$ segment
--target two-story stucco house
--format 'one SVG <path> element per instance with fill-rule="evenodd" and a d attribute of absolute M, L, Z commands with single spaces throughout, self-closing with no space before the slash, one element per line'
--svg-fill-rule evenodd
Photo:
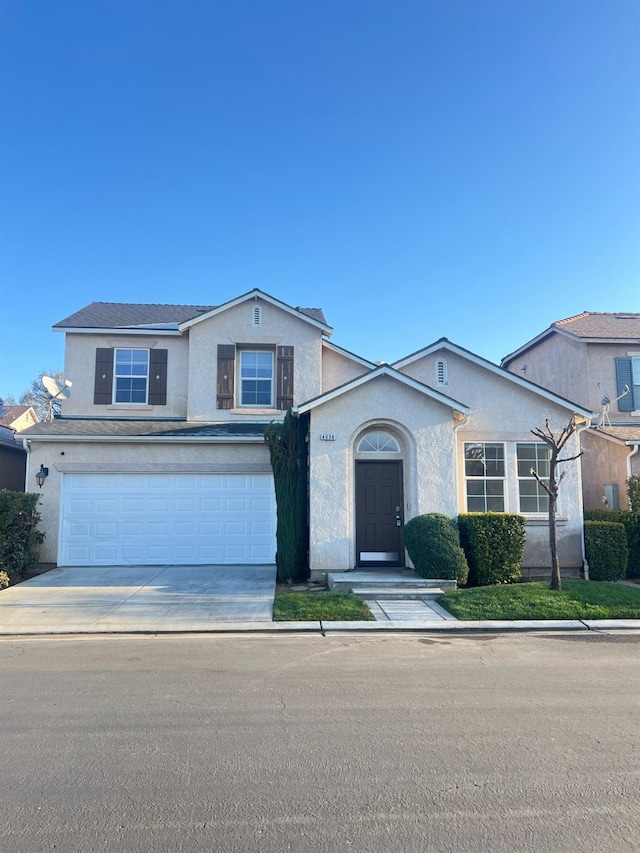
<path fill-rule="evenodd" d="M 263 439 L 265 425 L 290 409 L 307 424 L 309 457 L 310 568 L 313 576 L 363 566 L 405 566 L 402 527 L 409 518 L 425 512 L 508 511 L 526 515 L 528 538 L 524 566 L 548 566 L 546 497 L 529 472 L 533 464 L 543 476 L 548 452 L 529 432 L 549 419 L 560 428 L 574 415 L 582 430 L 589 425 L 592 413 L 443 339 L 391 365 L 376 365 L 330 342 L 331 330 L 320 309 L 294 308 L 256 289 L 219 306 L 91 304 L 53 327 L 66 335 L 65 376 L 73 382 L 71 398 L 64 401 L 62 417 L 31 427 L 25 434 L 29 449 L 28 489 L 42 467 L 48 472 L 41 489 L 46 538 L 42 560 L 68 565 L 273 563 L 275 555 L 275 502 L 268 450 Z M 580 466 L 572 463 L 562 487 L 559 530 L 562 565 L 579 569 L 583 563 Z"/>
<path fill-rule="evenodd" d="M 522 376 L 559 394 L 576 400 L 583 406 L 599 413 L 592 426 L 582 437 L 584 506 L 588 509 L 607 507 L 615 508 L 628 506 L 625 482 L 631 474 L 640 474 L 640 313 L 598 313 L 586 312 L 552 323 L 550 327 L 503 359 L 500 365 L 517 375 Z"/>

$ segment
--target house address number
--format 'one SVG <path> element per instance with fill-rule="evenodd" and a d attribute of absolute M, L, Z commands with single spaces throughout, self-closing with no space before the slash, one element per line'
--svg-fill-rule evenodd
<path fill-rule="evenodd" d="M 326 441 L 334 441 L 337 439 L 336 438 L 335 434 L 328 433 L 324 433 L 320 435 L 321 440 Z"/>

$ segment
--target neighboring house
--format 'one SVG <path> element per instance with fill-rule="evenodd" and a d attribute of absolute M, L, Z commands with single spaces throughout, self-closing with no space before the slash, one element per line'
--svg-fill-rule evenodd
<path fill-rule="evenodd" d="M 6 405 L 0 400 L 0 426 L 8 428 L 15 432 L 19 432 L 39 422 L 39 419 L 34 408 L 26 405 Z"/>
<path fill-rule="evenodd" d="M 522 512 L 527 520 L 526 568 L 549 566 L 545 494 L 528 472 L 533 464 L 544 475 L 547 451 L 530 433 L 548 418 L 559 425 L 575 414 L 581 430 L 589 425 L 592 413 L 443 339 L 394 364 L 376 365 L 328 341 L 331 331 L 320 309 L 294 308 L 256 289 L 219 306 L 92 304 L 53 327 L 66 334 L 65 376 L 74 382 L 72 396 L 63 402 L 63 417 L 29 428 L 29 488 L 41 467 L 49 472 L 42 488 L 42 512 L 46 535 L 42 560 L 68 565 L 271 563 L 275 556 L 275 504 L 269 454 L 263 439 L 265 425 L 292 410 L 308 425 L 310 529 L 310 565 L 313 577 L 358 566 L 404 566 L 402 524 L 417 514 L 436 511 L 453 516 L 468 510 Z M 562 487 L 559 526 L 561 558 L 565 567 L 583 567 L 580 467 L 569 465 Z"/>
<path fill-rule="evenodd" d="M 584 312 L 578 315 L 552 323 L 550 327 L 501 361 L 503 367 L 561 395 L 577 400 L 579 404 L 600 414 L 594 419 L 591 429 L 582 435 L 583 461 L 582 465 L 584 506 L 588 509 L 628 507 L 626 481 L 631 474 L 640 474 L 640 313 L 604 313 Z"/>
<path fill-rule="evenodd" d="M 7 489 L 13 491 L 24 491 L 27 454 L 22 444 L 21 440 L 17 439 L 13 431 L 7 427 L 0 425 L 0 489 Z"/>

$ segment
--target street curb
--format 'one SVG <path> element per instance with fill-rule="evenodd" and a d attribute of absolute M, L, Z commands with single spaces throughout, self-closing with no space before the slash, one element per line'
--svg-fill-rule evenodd
<path fill-rule="evenodd" d="M 40 627 L 21 631 L 0 630 L 0 639 L 24 637 L 111 637 L 120 635 L 135 636 L 157 636 L 269 634 L 317 634 L 323 636 L 342 633 L 376 634 L 381 633 L 446 633 L 450 634 L 501 633 L 578 632 L 622 630 L 640 630 L 640 619 L 634 620 L 587 620 L 449 621 L 437 622 L 429 621 L 339 622 L 323 621 L 301 622 L 233 622 L 193 626 L 144 628 L 123 626 L 118 628 L 97 630 L 93 628 L 68 626 L 57 630 L 44 630 Z"/>

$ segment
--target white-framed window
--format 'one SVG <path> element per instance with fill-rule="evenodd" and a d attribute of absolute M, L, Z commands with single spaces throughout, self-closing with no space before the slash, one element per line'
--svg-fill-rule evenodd
<path fill-rule="evenodd" d="M 133 349 L 116 348 L 114 354 L 114 378 L 113 401 L 117 403 L 146 404 L 148 399 L 149 349 Z"/>
<path fill-rule="evenodd" d="M 464 444 L 466 493 L 467 512 L 505 512 L 505 449 L 503 443 L 468 442 Z"/>
<path fill-rule="evenodd" d="M 388 453 L 400 453 L 400 448 L 395 438 L 386 432 L 382 431 L 374 431 L 366 434 L 359 442 L 357 448 L 357 452 Z"/>
<path fill-rule="evenodd" d="M 640 357 L 634 355 L 631 359 L 632 382 L 633 386 L 631 389 L 633 410 L 640 410 Z"/>
<path fill-rule="evenodd" d="M 548 513 L 549 497 L 543 486 L 539 483 L 531 473 L 532 467 L 541 478 L 548 481 L 551 450 L 547 445 L 540 443 L 518 443 L 516 447 L 519 500 L 519 511 L 524 514 Z"/>
<path fill-rule="evenodd" d="M 441 358 L 436 361 L 435 366 L 435 381 L 437 385 L 448 385 L 448 380 L 447 363 L 445 359 Z"/>
<path fill-rule="evenodd" d="M 269 408 L 273 406 L 274 364 L 274 353 L 267 350 L 241 350 L 239 354 L 239 400 L 240 406 Z"/>

